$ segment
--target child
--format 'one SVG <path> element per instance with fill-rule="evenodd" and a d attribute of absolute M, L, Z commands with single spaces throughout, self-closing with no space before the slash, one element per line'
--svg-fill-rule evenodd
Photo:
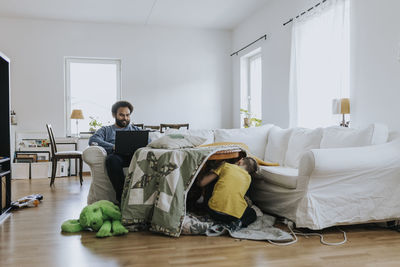
<path fill-rule="evenodd" d="M 223 162 L 217 169 L 206 175 L 198 181 L 198 186 L 203 187 L 214 181 L 216 178 L 220 178 L 215 183 L 211 198 L 208 200 L 208 204 L 210 215 L 214 220 L 229 224 L 236 221 L 240 220 L 243 227 L 246 227 L 250 224 L 255 221 L 257 217 L 255 211 L 247 205 L 244 197 L 251 183 L 251 178 L 250 174 L 256 173 L 258 167 L 256 161 L 250 157 L 246 157 L 233 164 Z"/>

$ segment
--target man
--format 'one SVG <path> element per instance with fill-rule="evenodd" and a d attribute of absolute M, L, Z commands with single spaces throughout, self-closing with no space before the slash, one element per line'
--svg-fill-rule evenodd
<path fill-rule="evenodd" d="M 115 153 L 115 141 L 116 131 L 140 131 L 139 128 L 130 124 L 130 117 L 133 111 L 133 105 L 126 101 L 118 101 L 111 107 L 112 115 L 115 119 L 115 124 L 101 127 L 89 140 L 89 145 L 97 145 L 102 147 L 107 151 L 106 164 L 107 172 L 116 194 L 116 198 L 121 204 L 121 199 L 125 178 L 123 171 L 123 168 L 129 166 L 131 160 L 131 156 L 126 156 Z"/>

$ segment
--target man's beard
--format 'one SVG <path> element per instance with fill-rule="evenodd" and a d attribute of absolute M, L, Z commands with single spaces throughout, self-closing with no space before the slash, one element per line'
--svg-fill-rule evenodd
<path fill-rule="evenodd" d="M 130 121 L 131 120 L 121 120 L 115 119 L 116 124 L 120 127 L 124 127 L 123 128 L 129 125 Z"/>

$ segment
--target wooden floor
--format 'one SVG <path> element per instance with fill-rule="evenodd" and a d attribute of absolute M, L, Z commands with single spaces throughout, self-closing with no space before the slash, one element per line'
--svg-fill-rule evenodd
<path fill-rule="evenodd" d="M 299 243 L 285 247 L 275 246 L 263 241 L 241 241 L 228 237 L 183 236 L 179 238 L 173 238 L 151 233 L 130 233 L 125 236 L 97 239 L 94 233 L 63 234 L 59 231 L 63 220 L 78 218 L 80 211 L 85 205 L 91 177 L 85 177 L 83 187 L 79 186 L 79 181 L 76 177 L 55 179 L 55 188 L 49 188 L 49 179 L 19 180 L 13 181 L 13 199 L 38 192 L 44 196 L 43 202 L 36 208 L 31 208 L 15 211 L 0 226 L 0 266 L 134 266 L 299 266 L 400 266 L 400 233 L 371 225 L 343 227 L 348 234 L 348 243 L 335 247 L 321 245 L 318 237 L 305 238 L 299 236 Z M 324 230 L 327 242 L 338 242 L 343 236 L 335 229 Z"/>

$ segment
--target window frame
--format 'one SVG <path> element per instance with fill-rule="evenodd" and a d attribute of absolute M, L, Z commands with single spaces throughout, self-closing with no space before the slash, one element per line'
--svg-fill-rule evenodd
<path fill-rule="evenodd" d="M 259 50 L 256 54 L 249 56 L 247 62 L 247 67 L 248 71 L 247 76 L 247 84 L 248 88 L 247 93 L 248 93 L 247 97 L 248 103 L 247 102 L 249 112 L 253 113 L 252 108 L 252 99 L 251 95 L 252 95 L 251 76 L 251 64 L 253 60 L 260 59 L 261 61 L 261 95 L 262 93 L 262 59 L 261 50 Z M 261 116 L 259 119 L 262 119 L 262 113 Z M 262 98 L 261 100 L 261 105 L 262 103 Z"/>
<path fill-rule="evenodd" d="M 117 92 L 117 100 L 121 100 L 122 92 L 122 88 L 121 84 L 122 78 L 121 72 L 122 64 L 122 59 L 102 58 L 97 58 L 75 57 L 64 57 L 64 77 L 65 99 L 65 106 L 64 110 L 65 114 L 65 122 L 66 136 L 71 136 L 71 121 L 70 116 L 71 112 L 71 96 L 70 71 L 70 67 L 71 63 L 77 63 L 100 64 L 112 64 L 116 65 L 116 69 L 117 71 L 116 75 L 117 79 L 117 86 L 116 84 Z"/>
<path fill-rule="evenodd" d="M 259 47 L 241 57 L 240 62 L 240 70 L 241 68 L 240 77 L 241 82 L 240 91 L 240 109 L 245 109 L 252 113 L 251 106 L 251 79 L 250 81 L 251 73 L 251 69 L 250 65 L 253 60 L 260 58 L 261 62 L 261 95 L 262 93 L 262 51 L 261 47 Z M 244 115 L 240 115 L 240 121 L 241 129 L 243 126 L 243 121 Z M 246 99 L 246 107 L 242 107 L 242 97 Z M 261 100 L 261 110 L 262 108 L 262 98 Z M 262 119 L 262 111 L 261 114 L 261 118 L 257 119 Z M 244 95 L 244 91 L 246 92 L 246 96 Z"/>

